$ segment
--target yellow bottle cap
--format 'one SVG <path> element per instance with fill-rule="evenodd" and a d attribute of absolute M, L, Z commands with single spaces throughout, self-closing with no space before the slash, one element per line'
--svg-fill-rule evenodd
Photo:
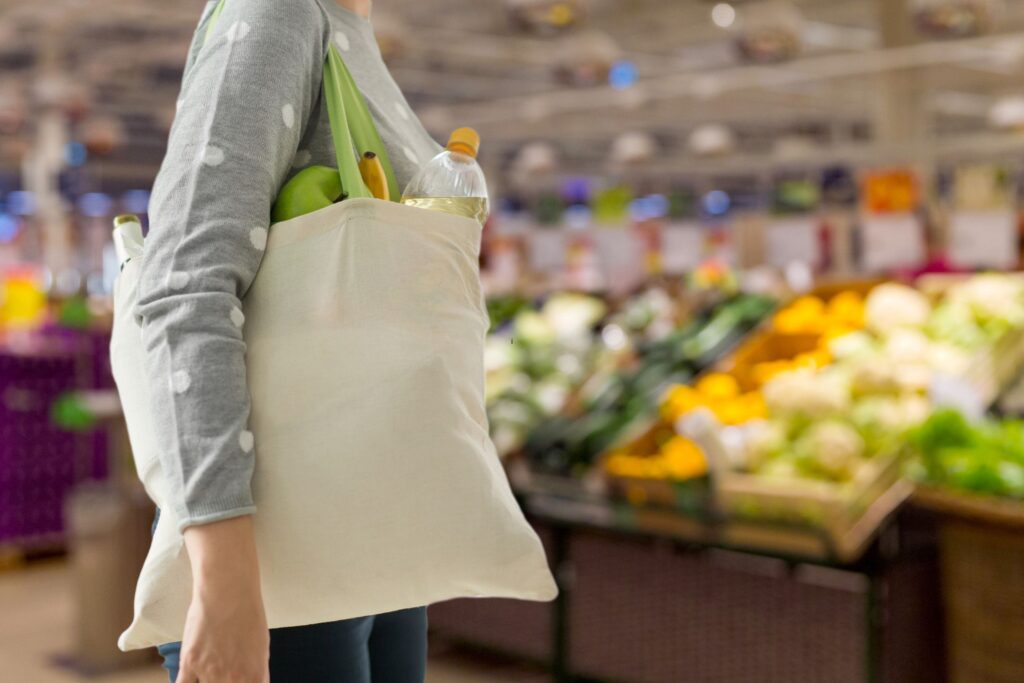
<path fill-rule="evenodd" d="M 479 149 L 480 141 L 480 137 L 475 129 L 467 127 L 461 127 L 452 132 L 446 147 L 449 151 L 461 153 L 476 158 Z"/>

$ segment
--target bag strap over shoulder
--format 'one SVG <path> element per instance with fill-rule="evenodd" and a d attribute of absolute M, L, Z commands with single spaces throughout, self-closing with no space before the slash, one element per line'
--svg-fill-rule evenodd
<path fill-rule="evenodd" d="M 342 188 L 349 197 L 374 197 L 362 179 L 358 163 L 365 152 L 373 152 L 380 160 L 384 170 L 391 200 L 399 202 L 400 192 L 391 163 L 365 100 L 335 46 L 330 43 L 323 71 L 323 88 Z M 227 0 L 219 0 L 208 21 L 204 35 L 204 44 L 208 42 Z"/>
<path fill-rule="evenodd" d="M 350 197 L 372 197 L 373 195 L 365 185 L 358 167 L 358 161 L 365 152 L 373 152 L 380 160 L 384 170 L 391 200 L 398 201 L 400 193 L 393 169 L 371 115 L 363 98 L 336 48 L 332 43 L 329 47 L 324 69 L 323 87 L 342 186 Z"/>

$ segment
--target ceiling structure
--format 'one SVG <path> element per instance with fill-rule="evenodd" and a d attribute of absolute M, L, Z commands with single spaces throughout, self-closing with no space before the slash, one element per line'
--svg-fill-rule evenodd
<path fill-rule="evenodd" d="M 989 110 L 1000 97 L 1024 92 L 1024 0 L 1008 0 L 993 32 L 977 37 L 927 43 L 912 33 L 907 16 L 882 17 L 899 0 L 798 0 L 802 52 L 784 63 L 756 65 L 744 62 L 735 46 L 735 30 L 717 27 L 710 18 L 714 3 L 701 0 L 590 0 L 582 26 L 549 38 L 521 31 L 510 22 L 507 0 L 376 0 L 373 23 L 401 46 L 389 60 L 393 74 L 428 127 L 438 138 L 457 125 L 474 125 L 482 132 L 491 164 L 507 164 L 522 145 L 539 140 L 555 144 L 566 168 L 578 173 L 605 171 L 613 138 L 626 131 L 648 132 L 658 142 L 658 154 L 648 169 L 664 175 L 742 171 L 779 163 L 779 140 L 796 137 L 808 144 L 792 153 L 791 162 L 827 157 L 845 160 L 920 152 L 921 146 L 878 136 L 880 117 L 898 117 L 902 106 L 919 108 L 914 121 L 932 151 L 1005 153 L 1022 149 L 1016 137 L 992 131 L 988 123 Z M 204 0 L 50 0 L 46 3 L 0 0 L 0 171 L 14 172 L 32 129 L 35 103 L 56 70 L 64 79 L 48 87 L 75 88 L 89 105 L 88 118 L 118 121 L 123 134 L 120 146 L 89 166 L 100 184 L 145 186 L 159 166 L 177 94 L 186 49 Z M 637 83 L 623 90 L 606 85 L 568 86 L 557 77 L 557 66 L 574 57 L 573 41 L 596 41 L 608 56 L 636 65 Z M 734 130 L 738 148 L 733 156 L 711 160 L 695 158 L 686 142 L 697 126 L 721 122 Z M 909 88 L 918 94 L 905 100 L 900 93 Z M 746 2 L 734 2 L 742 18 Z"/>

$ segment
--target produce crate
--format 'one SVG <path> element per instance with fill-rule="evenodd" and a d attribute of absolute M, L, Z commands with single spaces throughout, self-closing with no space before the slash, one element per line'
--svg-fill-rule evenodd
<path fill-rule="evenodd" d="M 819 346 L 820 336 L 816 334 L 786 334 L 777 332 L 768 325 L 761 328 L 747 339 L 735 352 L 718 363 L 714 370 L 730 374 L 735 377 L 743 390 L 751 390 L 757 386 L 753 372 L 757 364 L 771 361 L 791 359 L 803 353 L 810 352 Z"/>
<path fill-rule="evenodd" d="M 698 411 L 690 415 L 683 423 L 685 433 L 704 449 L 713 470 L 713 497 L 719 513 L 729 520 L 761 522 L 775 526 L 813 530 L 821 534 L 830 546 L 830 553 L 840 560 L 849 561 L 859 556 L 881 526 L 912 493 L 913 486 L 902 478 L 903 451 L 879 454 L 863 465 L 853 480 L 844 484 L 802 479 L 781 480 L 746 474 L 731 469 L 727 452 L 720 438 L 718 424 L 709 414 Z M 749 541 L 741 536 L 752 533 L 748 527 L 740 524 L 737 537 L 728 540 L 739 545 L 747 545 Z"/>
<path fill-rule="evenodd" d="M 1019 375 L 1024 361 L 1024 330 L 1014 330 L 1004 335 L 992 346 L 978 351 L 965 372 L 953 377 L 941 376 L 936 379 L 938 383 L 945 382 L 960 394 L 956 401 L 964 400 L 964 392 L 970 392 L 971 398 L 980 411 L 990 406 Z"/>
<path fill-rule="evenodd" d="M 706 516 L 711 508 L 711 490 L 707 476 L 685 481 L 621 476 L 607 474 L 608 492 L 613 499 L 627 501 L 633 505 L 669 508 L 679 513 L 698 517 Z"/>
<path fill-rule="evenodd" d="M 916 493 L 915 502 L 940 514 L 942 521 L 940 535 L 943 603 L 945 609 L 951 683 L 1018 683 L 1024 680 L 1024 576 L 1024 503 L 922 486 Z"/>
<path fill-rule="evenodd" d="M 965 371 L 957 376 L 937 375 L 935 385 L 945 385 L 947 392 L 961 395 L 955 398 L 958 405 L 963 405 L 966 392 L 970 392 L 969 398 L 979 411 L 987 409 L 1012 382 L 1019 377 L 1024 360 L 1024 330 L 1017 329 L 1007 333 L 991 346 L 978 351 Z M 968 279 L 971 275 L 961 274 L 930 274 L 918 278 L 914 284 L 919 290 L 933 298 L 940 296 L 951 287 Z M 1006 277 L 1024 278 L 1024 274 L 1011 274 Z"/>
<path fill-rule="evenodd" d="M 605 461 L 617 451 L 611 450 L 606 452 L 598 459 L 596 471 L 602 476 L 606 493 L 612 499 L 626 501 L 633 505 L 666 508 L 690 516 L 707 517 L 712 509 L 710 481 L 707 475 L 684 480 L 621 475 L 607 471 Z M 658 420 L 647 428 L 641 435 L 631 440 L 620 450 L 632 453 L 654 453 L 659 450 L 660 440 L 676 433 L 671 427 Z"/>
<path fill-rule="evenodd" d="M 786 333 L 775 330 L 770 317 L 731 353 L 716 364 L 715 370 L 733 375 L 744 390 L 749 390 L 757 386 L 753 376 L 753 369 L 756 364 L 765 362 L 792 359 L 801 354 L 813 351 L 818 347 L 821 338 L 819 334 L 811 333 Z M 827 301 L 844 292 L 853 292 L 865 298 L 874 287 L 885 281 L 881 279 L 859 279 L 855 280 L 826 280 L 805 294 Z M 786 304 L 782 304 L 779 310 L 785 309 Z"/>
<path fill-rule="evenodd" d="M 867 545 L 880 525 L 911 493 L 912 486 L 901 479 L 902 458 L 897 454 L 880 455 L 862 467 L 855 480 L 844 485 L 808 480 L 781 481 L 731 472 L 717 478 L 715 484 L 715 499 L 723 514 L 730 518 L 767 521 L 799 527 L 803 526 L 819 529 L 830 539 L 836 556 L 846 560 L 853 560 Z"/>

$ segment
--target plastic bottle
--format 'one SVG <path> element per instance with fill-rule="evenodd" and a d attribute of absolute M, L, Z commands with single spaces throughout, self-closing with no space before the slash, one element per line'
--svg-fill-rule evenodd
<path fill-rule="evenodd" d="M 478 133 L 471 128 L 459 128 L 452 133 L 445 150 L 424 165 L 410 182 L 403 193 L 402 202 L 411 206 L 442 211 L 477 219 L 482 225 L 486 220 L 489 208 L 486 182 L 482 171 L 476 159 L 480 141 Z"/>
<path fill-rule="evenodd" d="M 118 215 L 114 220 L 113 239 L 119 264 L 122 271 L 126 262 L 132 258 L 140 256 L 143 252 L 143 238 L 141 222 L 138 216 L 131 214 Z"/>

